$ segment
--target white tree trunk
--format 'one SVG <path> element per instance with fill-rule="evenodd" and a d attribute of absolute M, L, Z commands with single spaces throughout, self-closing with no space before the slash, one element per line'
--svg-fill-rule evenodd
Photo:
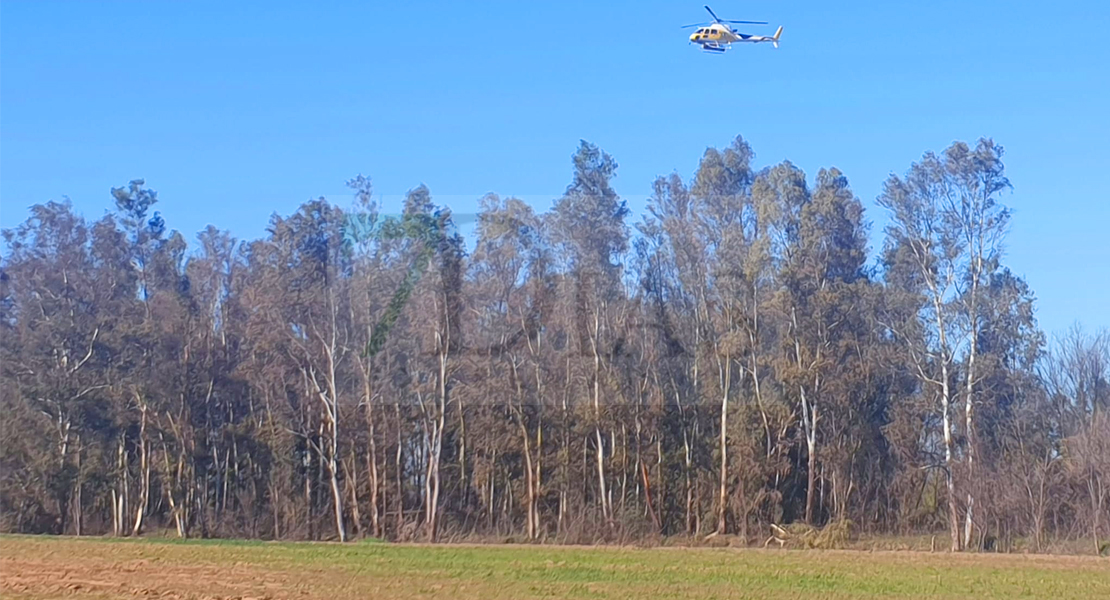
<path fill-rule="evenodd" d="M 728 446 L 727 442 L 728 420 L 728 400 L 731 389 L 731 357 L 726 354 L 724 358 L 723 371 L 721 376 L 722 390 L 720 414 L 720 427 L 719 446 L 721 458 L 720 462 L 717 533 L 722 534 L 726 533 L 727 522 L 728 474 Z"/>
<path fill-rule="evenodd" d="M 948 496 L 949 520 L 952 548 L 952 552 L 960 551 L 959 521 L 956 503 L 956 493 L 952 469 L 954 468 L 952 450 L 952 426 L 950 416 L 950 394 L 948 382 L 948 375 L 947 362 L 942 360 L 942 383 L 941 387 L 942 421 L 945 450 L 945 470 L 946 484 Z"/>
<path fill-rule="evenodd" d="M 149 501 L 150 481 L 150 469 L 148 445 L 146 439 L 147 405 L 142 398 L 136 395 L 136 399 L 140 402 L 141 420 L 139 436 L 140 446 L 140 493 L 131 534 L 136 537 L 141 534 L 144 522 L 145 515 Z"/>
<path fill-rule="evenodd" d="M 599 350 L 600 318 L 600 309 L 595 309 L 594 315 L 593 332 L 591 343 L 594 361 L 593 398 L 595 417 L 596 461 L 602 512 L 603 516 L 607 521 L 611 519 L 612 515 L 606 483 L 606 478 L 604 458 L 605 451 L 601 428 L 600 393 L 601 363 Z"/>

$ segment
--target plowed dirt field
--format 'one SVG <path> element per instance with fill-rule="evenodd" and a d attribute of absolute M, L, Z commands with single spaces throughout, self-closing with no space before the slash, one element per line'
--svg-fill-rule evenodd
<path fill-rule="evenodd" d="M 508 546 L 434 546 L 352 543 L 347 545 L 274 543 L 196 542 L 0 536 L 0 597 L 11 598 L 327 599 L 504 598 L 597 598 L 647 600 L 653 598 L 976 598 L 1064 600 L 1074 598 L 1110 598 L 1110 559 L 1008 555 L 951 555 L 943 553 L 689 549 L 638 549 Z"/>

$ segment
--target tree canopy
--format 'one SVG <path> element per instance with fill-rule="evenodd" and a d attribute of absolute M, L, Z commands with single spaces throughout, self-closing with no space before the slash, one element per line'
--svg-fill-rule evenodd
<path fill-rule="evenodd" d="M 461 539 L 468 536 L 570 542 L 734 535 L 760 543 L 774 523 L 844 524 L 872 533 L 945 532 L 953 549 L 1044 547 L 1056 540 L 1091 539 L 1097 551 L 1110 533 L 1110 333 L 1073 330 L 1051 341 L 1036 324 L 1034 290 L 1005 264 L 1004 241 L 1010 218 L 1002 147 L 987 139 L 930 153 L 886 181 L 876 204 L 890 217 L 876 263 L 868 264 L 868 213 L 840 169 L 822 168 L 812 181 L 790 161 L 756 169 L 752 148 L 739 136 L 727 148 L 708 148 L 689 180 L 676 172 L 657 178 L 645 214 L 635 218 L 612 185 L 616 159 L 584 140 L 571 157 L 569 185 L 548 211 L 493 194 L 483 199 L 472 253 L 428 188 L 412 189 L 399 216 L 383 216 L 365 176 L 348 181 L 357 202 L 342 208 L 321 197 L 271 221 L 261 240 L 239 240 L 211 226 L 191 246 L 155 210 L 159 197 L 141 178 L 109 191 L 115 212 L 89 222 L 64 201 L 35 205 L 24 223 L 3 232 L 7 249 L 0 263 L 0 426 L 0 531 L 132 535 L 164 527 L 183 537 Z"/>

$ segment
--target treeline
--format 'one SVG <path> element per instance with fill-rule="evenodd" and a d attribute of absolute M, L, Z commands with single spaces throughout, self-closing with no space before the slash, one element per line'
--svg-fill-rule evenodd
<path fill-rule="evenodd" d="M 618 166 L 610 156 L 584 141 L 573 156 L 571 183 L 546 213 L 513 198 L 483 197 L 473 252 L 424 186 L 409 192 L 401 215 L 382 215 L 363 176 L 349 182 L 358 200 L 345 209 L 317 199 L 287 217 L 273 216 L 264 239 L 241 242 L 210 226 L 193 249 L 153 211 L 158 196 L 141 179 L 111 191 L 116 210 L 93 222 L 75 214 L 68 202 L 36 205 L 25 223 L 3 232 L 0 526 L 4 531 L 130 536 L 165 527 L 184 537 L 443 540 L 476 536 L 578 543 L 733 533 L 761 543 L 771 524 L 852 522 L 861 532 L 937 534 L 955 549 L 1044 547 L 1057 540 L 1092 540 L 1096 550 L 1110 531 L 1110 336 L 1075 330 L 1050 345 L 1036 324 L 1033 291 L 1003 264 L 1003 244 L 1009 219 L 1001 148 L 987 139 L 929 154 L 886 182 L 877 203 L 890 216 L 877 262 L 869 265 L 865 208 L 837 169 L 822 169 L 812 182 L 790 162 L 756 170 L 749 146 L 739 137 L 727 149 L 707 149 L 691 181 L 674 174 L 656 179 L 646 213 L 636 222 L 610 184 Z"/>

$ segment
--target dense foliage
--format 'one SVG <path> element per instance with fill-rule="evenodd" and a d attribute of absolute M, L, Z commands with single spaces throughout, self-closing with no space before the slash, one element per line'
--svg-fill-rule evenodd
<path fill-rule="evenodd" d="M 864 206 L 837 169 L 822 169 L 812 182 L 789 161 L 757 171 L 749 145 L 738 137 L 728 148 L 707 150 L 693 179 L 658 177 L 646 213 L 636 223 L 610 184 L 618 166 L 612 157 L 585 141 L 574 155 L 571 184 L 546 214 L 515 198 L 484 197 L 472 252 L 425 187 L 410 191 L 401 216 L 381 216 L 365 177 L 350 181 L 358 201 L 347 209 L 316 199 L 288 217 L 273 216 L 265 239 L 243 242 L 209 226 L 193 249 L 152 210 L 158 196 L 140 180 L 112 191 L 116 211 L 92 223 L 58 201 L 34 206 L 26 223 L 6 231 L 0 294 L 3 384 L 0 390 L 0 530 L 131 536 L 163 526 L 188 537 L 456 539 L 470 535 L 571 542 L 733 534 L 762 542 L 771 523 L 849 521 L 871 533 L 943 532 L 953 548 L 999 547 L 1019 538 L 1036 549 L 1055 539 L 1104 539 L 1110 521 L 1110 337 L 1073 331 L 1050 345 L 1035 324 L 1033 291 L 1003 264 L 1003 243 L 1009 218 L 1001 148 L 987 139 L 929 154 L 884 185 L 878 204 L 890 217 L 877 263 L 869 264 Z"/>

